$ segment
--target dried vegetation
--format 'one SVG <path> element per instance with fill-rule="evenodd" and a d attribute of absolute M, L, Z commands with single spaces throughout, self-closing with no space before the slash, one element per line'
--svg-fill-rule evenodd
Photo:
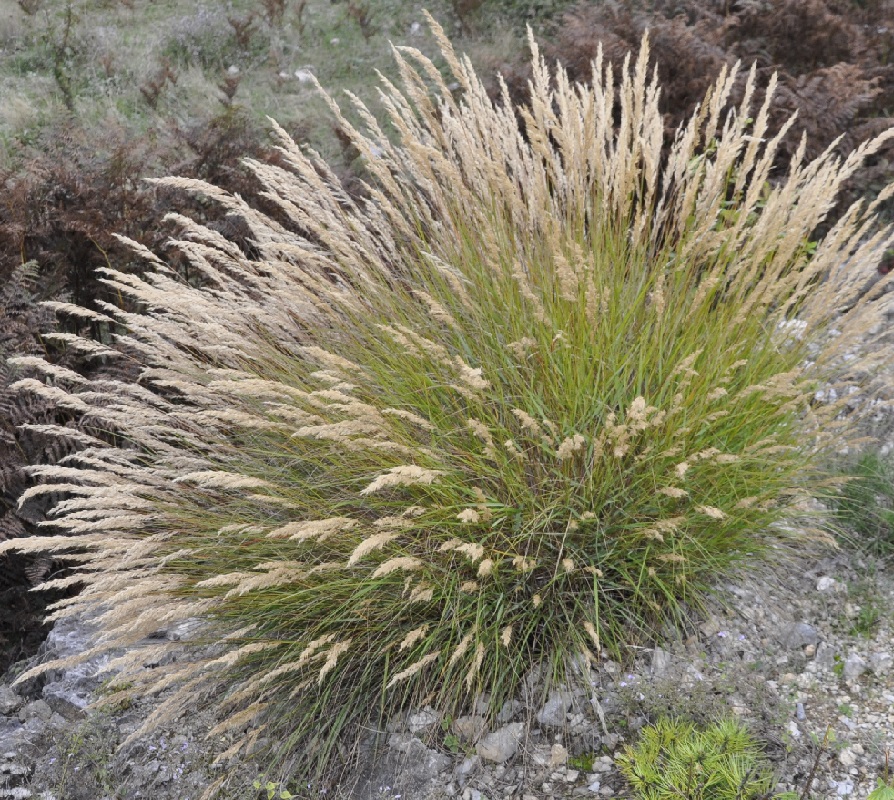
<path fill-rule="evenodd" d="M 772 75 L 778 73 L 778 83 L 770 107 L 770 130 L 776 132 L 797 111 L 797 118 L 779 145 L 779 166 L 784 167 L 796 152 L 803 132 L 807 134 L 807 158 L 815 158 L 832 144 L 841 155 L 891 125 L 894 108 L 894 27 L 885 21 L 894 19 L 894 5 L 888 0 L 860 3 L 843 0 L 718 0 L 691 2 L 687 0 L 661 0 L 649 2 L 580 3 L 565 15 L 546 49 L 547 56 L 565 65 L 574 80 L 589 80 L 592 60 L 600 43 L 608 60 L 618 69 L 628 52 L 636 48 L 644 32 L 649 32 L 653 62 L 662 86 L 661 106 L 670 133 L 690 114 L 722 67 L 738 62 L 757 65 L 760 87 L 766 87 Z M 894 148 L 889 146 L 862 168 L 849 187 L 856 193 L 885 186 L 894 172 Z M 741 99 L 745 86 L 744 73 L 730 93 L 734 101 Z M 514 74 L 511 83 L 524 93 L 524 74 Z M 760 88 L 756 99 L 764 100 Z"/>

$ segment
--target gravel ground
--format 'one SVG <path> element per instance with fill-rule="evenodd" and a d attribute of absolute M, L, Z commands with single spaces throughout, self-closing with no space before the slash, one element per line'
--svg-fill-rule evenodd
<path fill-rule="evenodd" d="M 611 757 L 623 743 L 635 741 L 637 729 L 661 713 L 675 713 L 706 720 L 724 712 L 740 716 L 762 743 L 780 778 L 778 790 L 803 790 L 812 771 L 811 796 L 866 798 L 886 771 L 886 754 L 894 752 L 894 571 L 851 554 L 842 553 L 819 559 L 791 559 L 770 573 L 721 587 L 707 614 L 690 636 L 636 652 L 626 666 L 609 660 L 587 675 L 591 687 L 553 693 L 543 705 L 523 705 L 503 726 L 475 741 L 483 721 L 474 718 L 452 721 L 451 731 L 469 750 L 455 765 L 451 780 L 421 783 L 410 765 L 403 776 L 380 770 L 368 778 L 362 797 L 375 797 L 375 784 L 397 787 L 393 795 L 415 798 L 551 798 L 629 796 Z M 411 760 L 421 762 L 426 755 L 409 738 L 427 722 L 423 714 L 392 723 L 391 748 L 416 754 Z M 441 721 L 433 715 L 427 727 L 439 731 Z"/>
<path fill-rule="evenodd" d="M 612 758 L 644 723 L 666 712 L 707 720 L 723 712 L 740 716 L 762 743 L 780 778 L 778 790 L 802 789 L 815 767 L 810 796 L 866 798 L 885 771 L 886 757 L 894 748 L 894 568 L 843 551 L 823 556 L 788 557 L 774 569 L 718 587 L 717 596 L 688 636 L 678 636 L 659 647 L 633 649 L 626 664 L 608 661 L 583 672 L 578 685 L 542 698 L 536 673 L 528 677 L 529 694 L 509 706 L 490 730 L 477 715 L 446 721 L 427 708 L 391 720 L 378 737 L 379 751 L 361 757 L 349 779 L 337 786 L 305 787 L 299 797 L 371 800 L 460 798 L 478 800 L 630 796 Z M 94 664 L 16 689 L 0 684 L 0 797 L 88 800 L 127 798 L 195 800 L 219 773 L 204 753 L 210 718 L 200 714 L 177 721 L 120 754 L 114 748 L 154 707 L 150 700 L 88 716 L 82 709 L 99 685 Z M 62 654 L 79 649 L 90 629 L 71 624 L 54 632 L 45 648 Z M 245 764 L 240 777 L 247 786 L 256 774 Z M 225 796 L 253 798 L 251 792 Z"/>

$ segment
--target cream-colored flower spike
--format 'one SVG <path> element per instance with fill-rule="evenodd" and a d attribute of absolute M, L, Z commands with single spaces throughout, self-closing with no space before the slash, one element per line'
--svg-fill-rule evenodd
<path fill-rule="evenodd" d="M 416 485 L 431 485 L 442 473 L 442 471 L 426 469 L 413 465 L 392 467 L 387 473 L 378 477 L 359 493 L 363 495 L 373 494 L 387 488 Z"/>

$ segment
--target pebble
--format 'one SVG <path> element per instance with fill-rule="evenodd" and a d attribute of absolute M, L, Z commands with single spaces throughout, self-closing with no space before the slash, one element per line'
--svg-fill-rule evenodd
<path fill-rule="evenodd" d="M 657 677 L 665 675 L 668 671 L 672 663 L 672 657 L 669 652 L 659 647 L 653 649 L 651 664 L 651 670 L 653 675 Z"/>
<path fill-rule="evenodd" d="M 440 722 L 440 716 L 437 712 L 430 708 L 426 708 L 418 712 L 409 715 L 407 719 L 407 726 L 410 733 L 417 734 L 434 728 Z"/>
<path fill-rule="evenodd" d="M 456 719 L 453 723 L 452 728 L 455 735 L 464 743 L 474 743 L 478 741 L 484 733 L 486 729 L 486 722 L 483 716 L 463 716 Z"/>
<path fill-rule="evenodd" d="M 0 687 L 0 715 L 5 716 L 13 714 L 21 708 L 24 703 L 24 699 L 17 693 L 7 686 L 4 685 Z"/>
<path fill-rule="evenodd" d="M 815 627 L 808 623 L 802 621 L 793 623 L 784 628 L 780 637 L 782 645 L 789 649 L 796 649 L 802 647 L 811 645 L 816 646 L 819 642 L 819 635 Z"/>
<path fill-rule="evenodd" d="M 564 726 L 569 710 L 570 712 L 573 702 L 573 695 L 567 691 L 551 691 L 547 700 L 536 716 L 537 723 L 549 727 L 560 727 Z"/>
<path fill-rule="evenodd" d="M 518 750 L 519 743 L 524 731 L 524 725 L 520 723 L 510 723 L 484 737 L 476 746 L 477 753 L 482 759 L 498 763 L 504 762 L 513 756 Z"/>
<path fill-rule="evenodd" d="M 876 651 L 871 653 L 869 662 L 873 673 L 877 676 L 884 676 L 889 673 L 894 665 L 894 656 L 889 652 L 880 652 Z"/>
<path fill-rule="evenodd" d="M 836 783 L 836 794 L 841 797 L 847 797 L 854 793 L 854 783 L 849 779 L 840 781 Z"/>
<path fill-rule="evenodd" d="M 454 770 L 454 777 L 463 785 L 467 782 L 469 778 L 480 770 L 482 762 L 480 756 L 474 755 L 465 758 Z"/>
<path fill-rule="evenodd" d="M 845 662 L 843 673 L 846 680 L 851 681 L 855 681 L 868 670 L 868 664 L 862 657 L 856 654 L 850 654 Z"/>

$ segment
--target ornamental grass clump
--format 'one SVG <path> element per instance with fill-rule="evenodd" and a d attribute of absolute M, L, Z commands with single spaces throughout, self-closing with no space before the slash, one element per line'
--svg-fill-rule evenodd
<path fill-rule="evenodd" d="M 491 102 L 467 60 L 457 59 L 439 27 L 432 25 L 457 92 L 427 58 L 412 48 L 396 48 L 403 89 L 383 81 L 391 135 L 353 98 L 367 131 L 354 130 L 331 100 L 332 112 L 364 158 L 369 180 L 363 200 L 345 194 L 331 171 L 274 125 L 282 165 L 249 161 L 270 214 L 203 182 L 170 178 L 158 184 L 205 196 L 245 222 L 254 240 L 250 254 L 193 220 L 174 216 L 183 234 L 173 245 L 202 281 L 187 283 L 152 253 L 133 245 L 155 268 L 143 279 L 108 269 L 104 280 L 146 310 L 136 314 L 105 305 L 103 315 L 58 305 L 58 311 L 117 326 L 119 349 L 145 367 L 139 384 L 84 379 L 44 363 L 19 385 L 70 410 L 80 426 L 45 430 L 79 446 L 62 464 L 31 469 L 37 482 L 21 499 L 59 492 L 48 536 L 2 544 L 2 549 L 46 550 L 76 566 L 73 574 L 46 586 L 83 586 L 54 616 L 91 615 L 100 628 L 94 653 L 125 648 L 109 665 L 144 693 L 175 688 L 144 728 L 211 698 L 222 717 L 210 734 L 223 758 L 246 751 L 261 735 L 322 769 L 341 733 L 377 716 L 425 702 L 455 717 L 484 695 L 494 715 L 536 664 L 551 682 L 682 615 L 718 577 L 754 564 L 780 541 L 800 542 L 810 533 L 790 523 L 859 409 L 816 400 L 818 386 L 885 355 L 859 345 L 884 311 L 882 298 L 859 293 L 893 235 L 873 222 L 878 203 L 851 208 L 818 244 L 809 238 L 831 209 L 839 186 L 892 132 L 840 162 L 830 154 L 778 177 L 771 172 L 778 135 L 768 139 L 766 105 L 750 117 L 753 71 L 741 106 L 724 110 L 737 72 L 722 73 L 701 107 L 665 151 L 657 86 L 647 73 L 647 44 L 619 80 L 597 60 L 591 86 L 570 85 L 561 69 L 552 74 L 537 53 L 529 107 Z M 204 620 L 191 658 L 161 659 L 170 641 L 132 649 L 151 632 L 184 619 Z M 90 352 L 109 349 L 72 337 L 69 346 Z"/>

